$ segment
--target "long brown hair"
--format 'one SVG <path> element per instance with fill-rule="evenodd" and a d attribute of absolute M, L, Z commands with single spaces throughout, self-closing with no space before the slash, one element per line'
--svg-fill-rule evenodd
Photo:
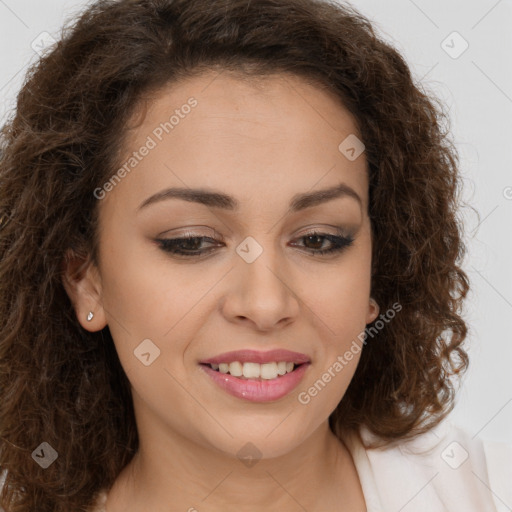
<path fill-rule="evenodd" d="M 96 260 L 98 201 L 93 193 L 116 171 L 126 125 L 138 102 L 147 92 L 208 69 L 228 70 L 250 79 L 274 73 L 290 72 L 331 90 L 355 117 L 366 147 L 373 249 L 372 294 L 383 312 L 399 302 L 402 310 L 368 342 L 347 392 L 328 422 L 337 436 L 365 425 L 386 442 L 416 436 L 437 424 L 453 407 L 454 383 L 450 377 L 465 370 L 469 360 L 461 345 L 468 331 L 460 310 L 470 285 L 459 265 L 464 249 L 457 215 L 459 183 L 457 154 L 449 137 L 447 117 L 442 104 L 413 79 L 400 53 L 377 36 L 369 21 L 349 5 L 317 0 L 101 0 L 89 6 L 75 22 L 64 30 L 60 42 L 30 69 L 13 112 L 0 133 L 0 422 L 0 469 L 8 471 L 0 502 L 7 512 L 86 511 L 95 492 L 111 485 L 139 448 L 129 382 L 121 366 L 108 327 L 94 334 L 81 328 L 61 280 L 67 250 Z M 35 463 L 33 452 L 45 441 L 59 456 L 46 470 Z"/>

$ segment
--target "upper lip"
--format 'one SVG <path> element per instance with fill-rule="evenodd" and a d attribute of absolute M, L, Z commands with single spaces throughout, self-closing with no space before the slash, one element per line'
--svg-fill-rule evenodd
<path fill-rule="evenodd" d="M 269 351 L 257 351 L 248 349 L 246 350 L 242 350 L 227 352 L 199 362 L 203 364 L 214 364 L 229 363 L 237 361 L 242 363 L 247 362 L 252 362 L 262 364 L 272 362 L 292 362 L 296 364 L 306 363 L 310 362 L 310 357 L 304 354 L 282 349 L 278 349 Z"/>

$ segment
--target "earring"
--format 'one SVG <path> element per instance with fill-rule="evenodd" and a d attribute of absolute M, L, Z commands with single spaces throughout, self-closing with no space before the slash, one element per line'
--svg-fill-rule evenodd
<path fill-rule="evenodd" d="M 93 312 L 89 312 L 87 316 L 87 321 L 91 321 L 94 316 Z"/>

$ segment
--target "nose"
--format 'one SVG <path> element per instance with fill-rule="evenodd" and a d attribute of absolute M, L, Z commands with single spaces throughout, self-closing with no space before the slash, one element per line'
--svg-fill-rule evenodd
<path fill-rule="evenodd" d="M 250 263 L 237 255 L 235 261 L 235 267 L 229 274 L 229 280 L 225 295 L 221 301 L 221 309 L 225 318 L 232 323 L 250 324 L 254 328 L 260 331 L 268 331 L 288 325 L 296 319 L 300 309 L 300 302 L 294 289 L 294 283 L 290 273 L 281 262 L 274 251 L 269 249 L 264 249 L 260 256 Z"/>

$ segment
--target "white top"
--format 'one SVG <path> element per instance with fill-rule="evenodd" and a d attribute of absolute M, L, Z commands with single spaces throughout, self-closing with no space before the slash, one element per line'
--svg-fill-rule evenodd
<path fill-rule="evenodd" d="M 355 435 L 344 441 L 353 458 L 360 480 L 368 512 L 512 512 L 512 445 L 486 440 L 472 436 L 465 430 L 446 420 L 432 430 L 409 441 L 399 441 L 383 449 L 366 450 Z M 365 442 L 376 438 L 365 428 L 361 428 L 361 435 Z"/>
<path fill-rule="evenodd" d="M 450 422 L 445 421 L 427 433 L 408 441 L 398 441 L 382 449 L 365 449 L 355 434 L 344 440 L 353 458 L 360 480 L 368 512 L 512 512 L 512 445 L 473 437 L 466 431 Z M 106 493 L 104 489 L 97 496 L 97 507 L 93 512 L 105 512 Z M 361 436 L 365 442 L 376 438 L 365 428 L 361 428 Z M 0 475 L 0 486 L 4 481 L 6 476 Z"/>

